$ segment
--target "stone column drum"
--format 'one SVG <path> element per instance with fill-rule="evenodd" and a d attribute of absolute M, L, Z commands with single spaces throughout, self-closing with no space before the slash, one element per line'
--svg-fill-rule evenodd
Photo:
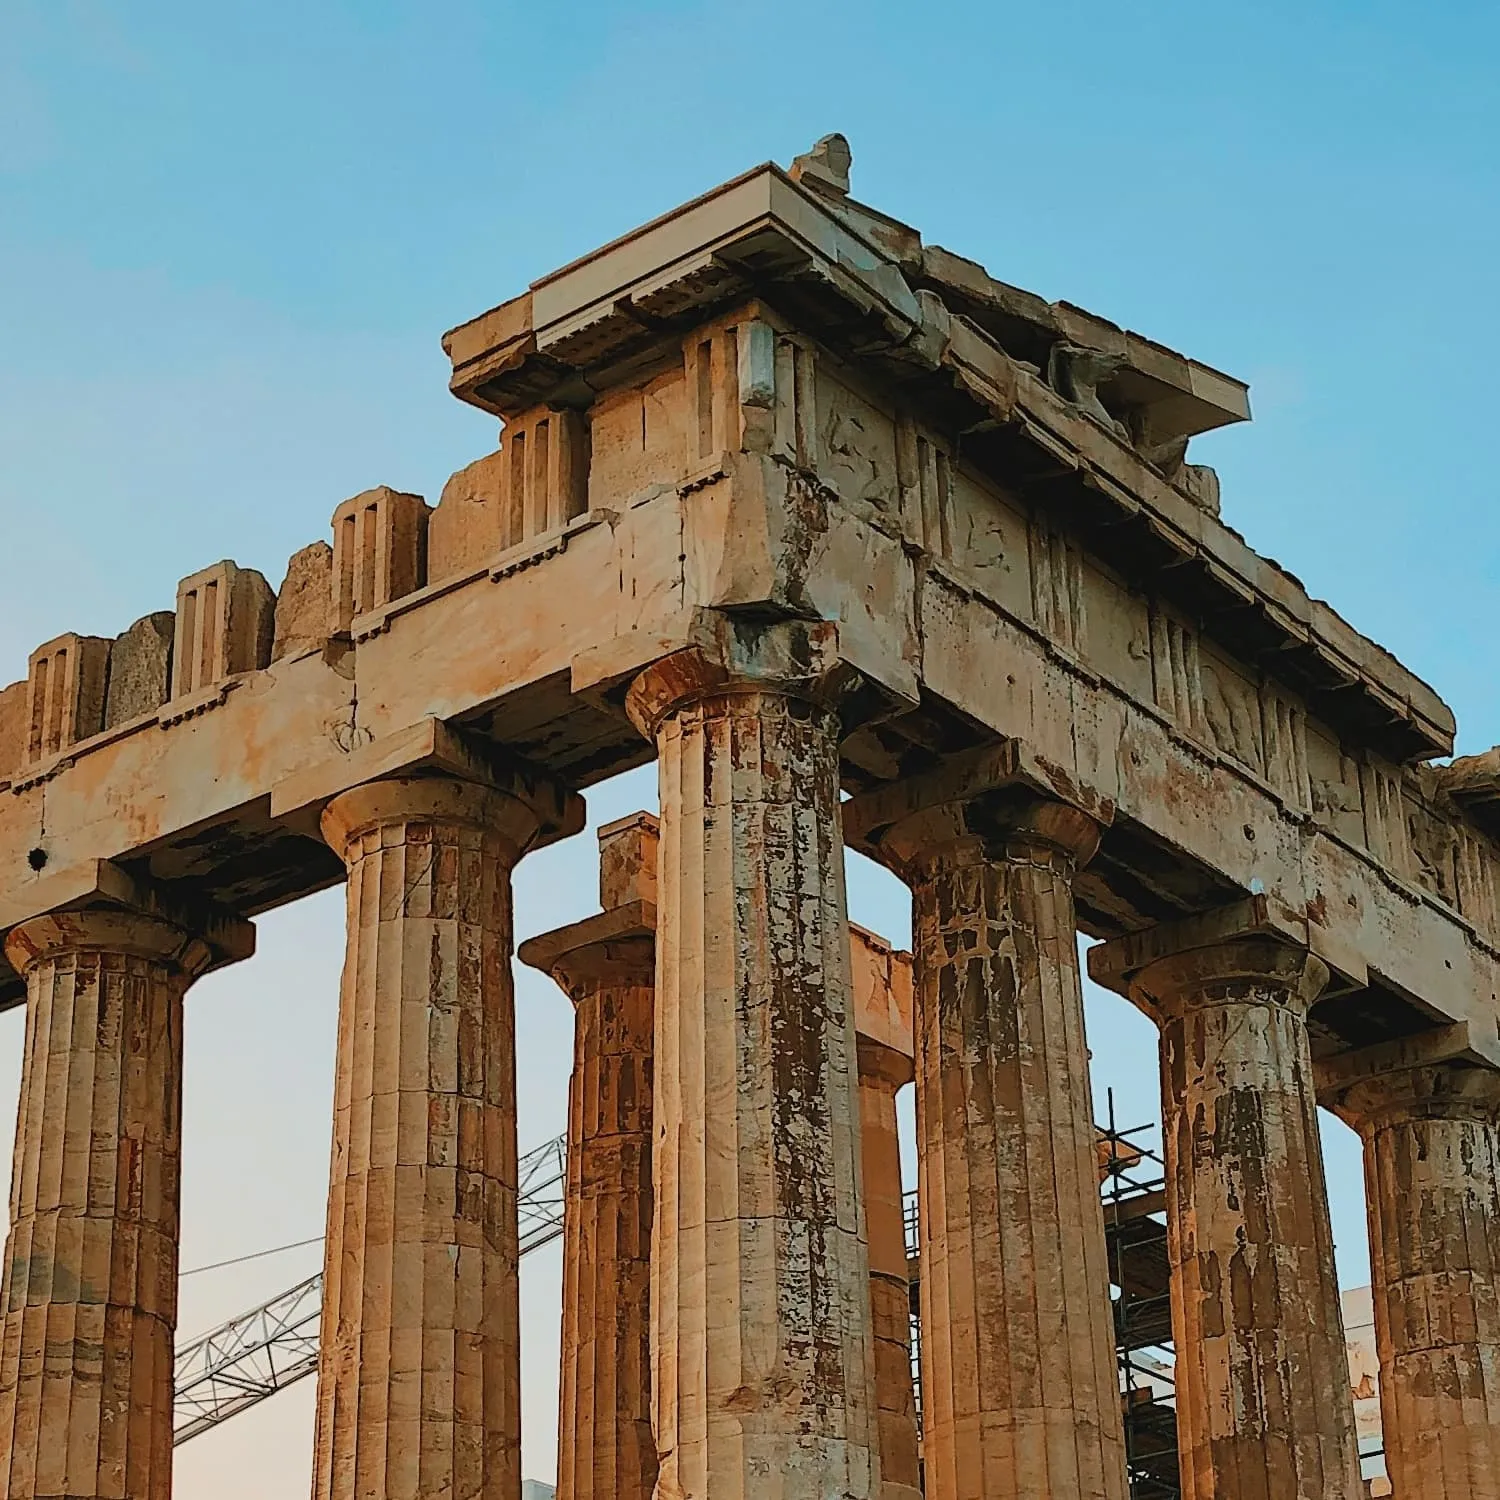
<path fill-rule="evenodd" d="M 896 1096 L 900 1088 L 913 1080 L 911 1055 L 861 1035 L 858 1039 L 858 1067 L 862 1124 L 863 1178 L 870 1263 L 870 1293 L 883 1500 L 917 1500 L 920 1495 L 920 1463 L 912 1371 L 910 1328 L 910 1290 L 906 1249 Z"/>
<path fill-rule="evenodd" d="M 860 1123 L 839 811 L 839 702 L 846 685 L 832 624 L 742 624 L 719 618 L 704 643 L 661 660 L 633 683 L 626 704 L 636 725 L 658 744 L 662 835 L 656 1041 L 656 1140 L 652 1312 L 659 1500 L 873 1500 L 879 1478 L 861 1169 Z"/>
<path fill-rule="evenodd" d="M 16 1500 L 166 1500 L 171 1491 L 173 1360 L 177 1297 L 184 991 L 217 957 L 211 945 L 173 921 L 134 911 L 98 908 L 37 918 L 10 931 L 4 951 L 28 984 L 26 1037 L 5 1263 L 0 1338 L 0 1496 Z M 247 956 L 254 944 L 249 924 L 236 924 L 234 957 Z"/>
<path fill-rule="evenodd" d="M 983 790 L 991 769 L 978 762 L 871 794 L 846 808 L 852 840 L 894 866 L 913 886 L 925 1493 L 932 1500 L 1124 1499 L 1126 1487 L 1123 1435 L 1078 964 L 1072 878 L 1098 845 L 1097 817 L 1016 784 Z"/>
<path fill-rule="evenodd" d="M 1409 1068 L 1355 1084 L 1334 1107 L 1361 1134 L 1364 1150 L 1385 1462 L 1398 1500 L 1500 1500 L 1500 1073 L 1486 1068 L 1444 1064 Z"/>
<path fill-rule="evenodd" d="M 491 786 L 439 777 L 374 782 L 337 796 L 322 813 L 323 834 L 348 866 L 346 958 L 341 992 L 313 1492 L 315 1500 L 517 1500 L 520 1489 L 517 1196 L 511 872 L 520 855 L 547 834 L 577 829 L 582 815 L 576 800 L 516 779 Z"/>
<path fill-rule="evenodd" d="M 651 1500 L 658 1469 L 650 1419 L 650 1245 L 652 1225 L 652 1076 L 655 964 L 657 820 L 642 813 L 600 830 L 602 913 L 522 944 L 520 958 L 551 975 L 575 1004 L 575 1049 L 570 1091 L 564 1219 L 563 1291 L 557 1494 L 560 1500 Z"/>
<path fill-rule="evenodd" d="M 1354 1500 L 1363 1497 L 1305 1015 L 1329 976 L 1321 960 L 1277 935 L 1224 936 L 1206 942 L 1191 920 L 1096 947 L 1089 962 L 1095 978 L 1121 988 L 1160 1022 L 1163 1125 L 1181 1481 L 1184 1500 Z"/>

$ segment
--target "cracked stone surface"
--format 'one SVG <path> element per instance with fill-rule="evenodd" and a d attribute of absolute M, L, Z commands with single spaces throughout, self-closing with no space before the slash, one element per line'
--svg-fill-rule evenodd
<path fill-rule="evenodd" d="M 347 863 L 347 950 L 341 991 L 313 1494 L 316 1500 L 429 1500 L 516 1500 L 520 1483 L 518 1247 L 511 869 L 537 830 L 534 813 L 518 798 L 476 784 L 438 779 L 377 781 L 336 798 L 323 814 L 324 835 Z"/>
<path fill-rule="evenodd" d="M 661 807 L 656 1080 L 656 1229 L 653 1243 L 652 1316 L 660 1500 L 875 1500 L 879 1475 L 867 1253 L 861 1197 L 860 1122 L 838 795 L 838 722 L 822 683 L 787 684 L 765 663 L 806 661 L 806 638 L 773 626 L 750 662 L 725 662 L 694 651 L 672 659 L 632 687 L 632 712 L 658 743 Z"/>
<path fill-rule="evenodd" d="M 1018 827 L 997 839 L 966 837 L 929 846 L 914 869 L 918 1137 L 920 1154 L 925 1491 L 932 1500 L 996 1500 L 1049 1494 L 1122 1500 L 1126 1493 L 1123 1442 L 1071 886 L 1075 864 L 1098 840 L 1092 824 L 1080 816 L 1073 837 L 1063 842 Z"/>
<path fill-rule="evenodd" d="M 1405 1069 L 1358 1084 L 1346 1092 L 1335 1108 L 1361 1135 L 1364 1147 L 1383 1437 L 1387 1470 L 1398 1500 L 1496 1500 L 1500 1495 L 1500 1076 L 1487 1069 L 1451 1065 Z"/>
<path fill-rule="evenodd" d="M 27 1029 L 0 1322 L 0 1495 L 11 1500 L 167 1500 L 171 1491 L 173 1338 L 176 1324 L 181 1140 L 183 991 L 207 963 L 208 951 L 168 922 L 132 913 L 90 910 L 36 919 L 10 932 L 6 952 L 28 983 Z"/>
<path fill-rule="evenodd" d="M 1253 936 L 1159 958 L 1135 976 L 1134 991 L 1160 1017 L 1164 1139 L 1182 1489 L 1185 1500 L 1237 1500 L 1254 1495 L 1290 1500 L 1357 1500 L 1362 1494 L 1305 1013 L 1328 978 L 1319 959 L 1274 939 Z"/>

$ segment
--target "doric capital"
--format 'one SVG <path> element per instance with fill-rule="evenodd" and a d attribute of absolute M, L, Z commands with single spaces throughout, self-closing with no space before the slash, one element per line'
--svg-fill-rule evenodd
<path fill-rule="evenodd" d="M 517 952 L 522 961 L 552 977 L 577 1005 L 589 993 L 607 985 L 651 986 L 655 979 L 656 888 L 659 829 L 657 817 L 642 811 L 599 828 L 601 913 L 523 942 Z"/>
<path fill-rule="evenodd" d="M 1272 937 L 1248 937 L 1158 958 L 1131 979 L 1131 997 L 1147 1012 L 1166 1017 L 1202 1006 L 1236 1000 L 1264 1001 L 1270 998 L 1304 1016 L 1328 982 L 1329 969 L 1317 956 Z"/>
<path fill-rule="evenodd" d="M 15 969 L 24 977 L 35 964 L 71 954 L 96 953 L 138 957 L 173 969 L 191 981 L 204 972 L 214 963 L 214 948 L 209 942 L 168 920 L 121 908 L 99 907 L 85 910 L 57 912 L 34 918 L 12 929 L 5 939 L 5 954 Z"/>
<path fill-rule="evenodd" d="M 701 609 L 695 618 L 692 643 L 647 667 L 633 682 L 626 697 L 626 710 L 639 732 L 653 740 L 661 723 L 673 713 L 700 700 L 742 693 L 765 692 L 804 700 L 827 712 L 838 713 L 861 686 L 860 675 L 840 659 L 837 626 L 832 621 L 789 619 L 768 621 Z"/>
<path fill-rule="evenodd" d="M 894 1092 L 914 1080 L 915 1064 L 912 1053 L 860 1032 L 857 1036 L 858 1077 L 861 1084 L 878 1083 Z"/>
<path fill-rule="evenodd" d="M 568 926 L 528 939 L 518 948 L 518 957 L 530 966 L 550 975 L 577 1005 L 591 991 L 609 985 L 654 985 L 655 978 L 656 906 L 637 901 L 605 911 Z"/>
<path fill-rule="evenodd" d="M 1265 899 L 1257 897 L 1230 907 L 1166 923 L 1094 946 L 1088 953 L 1089 976 L 1098 984 L 1128 996 L 1139 1008 L 1160 1021 L 1201 1006 L 1240 1001 L 1281 1004 L 1304 1015 L 1328 983 L 1330 969 L 1295 933 L 1268 913 Z"/>
<path fill-rule="evenodd" d="M 178 889 L 131 874 L 111 861 L 98 860 L 62 870 L 45 885 L 47 912 L 12 925 L 3 945 L 6 958 L 21 976 L 36 962 L 68 952 L 107 952 L 136 956 L 173 966 L 191 979 L 209 970 L 250 957 L 256 948 L 254 923 L 220 907 L 184 899 Z"/>
<path fill-rule="evenodd" d="M 1392 1123 L 1422 1119 L 1444 1120 L 1471 1119 L 1500 1124 L 1500 1070 L 1455 1062 L 1412 1067 L 1360 1079 L 1326 1102 L 1352 1128 L 1364 1132 Z"/>
<path fill-rule="evenodd" d="M 374 829 L 414 822 L 446 824 L 483 830 L 499 838 L 512 864 L 537 844 L 566 832 L 576 832 L 583 822 L 581 798 L 540 778 L 518 774 L 485 784 L 439 775 L 396 777 L 370 782 L 335 796 L 322 811 L 321 829 L 326 842 L 347 861 L 353 841 Z"/>
<path fill-rule="evenodd" d="M 1017 741 L 1006 740 L 955 756 L 930 773 L 877 788 L 848 800 L 841 807 L 846 840 L 852 846 L 910 878 L 931 862 L 965 863 L 981 860 L 1060 858 L 1072 869 L 1085 864 L 1096 852 L 1104 827 L 1113 819 L 1113 805 L 1031 756 Z"/>

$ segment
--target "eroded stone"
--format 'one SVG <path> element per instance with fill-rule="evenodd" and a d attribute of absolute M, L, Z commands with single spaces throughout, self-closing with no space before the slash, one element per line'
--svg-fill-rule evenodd
<path fill-rule="evenodd" d="M 138 621 L 112 643 L 109 654 L 107 695 L 103 727 L 109 728 L 159 708 L 171 694 L 171 657 L 175 632 L 175 615 L 170 612 L 156 612 Z"/>

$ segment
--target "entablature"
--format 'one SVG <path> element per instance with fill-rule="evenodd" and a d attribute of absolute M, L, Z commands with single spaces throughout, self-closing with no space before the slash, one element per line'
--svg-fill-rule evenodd
<path fill-rule="evenodd" d="M 1030 299 L 941 251 L 928 254 L 891 231 L 885 248 L 857 230 L 858 216 L 768 164 L 538 282 L 527 294 L 449 332 L 444 341 L 453 363 L 452 389 L 460 398 L 508 419 L 535 405 L 586 406 L 641 361 L 737 303 L 757 297 L 805 334 L 895 387 L 966 459 L 1047 503 L 1105 557 L 1113 555 L 1242 654 L 1267 659 L 1336 728 L 1399 763 L 1451 753 L 1456 724 L 1437 694 L 1274 563 L 1256 554 L 1204 504 L 1204 480 L 1172 445 L 1193 432 L 1249 415 L 1240 383 L 1073 308 Z M 1089 382 L 1075 370 L 1062 375 L 1055 351 L 1063 346 L 1108 356 L 1112 373 Z M 1109 412 L 1110 380 L 1163 399 Z M 1014 355 L 996 337 L 1021 324 L 1032 331 Z M 1034 360 L 1046 346 L 1050 368 Z"/>
<path fill-rule="evenodd" d="M 331 537 L 296 554 L 280 590 L 226 561 L 184 582 L 177 612 L 149 616 L 114 641 L 65 636 L 36 652 L 28 680 L 0 693 L 0 928 L 73 887 L 101 860 L 247 916 L 342 879 L 342 866 L 316 836 L 319 801 L 368 777 L 446 763 L 443 735 L 488 744 L 570 786 L 586 786 L 652 756 L 622 708 L 631 677 L 688 642 L 703 612 L 834 620 L 841 654 L 882 705 L 844 744 L 844 782 L 852 791 L 931 769 L 971 748 L 1013 739 L 1118 811 L 1078 889 L 1086 929 L 1109 936 L 1267 891 L 1304 920 L 1341 984 L 1318 1023 L 1324 1051 L 1369 1044 L 1433 1022 L 1491 1024 L 1500 1012 L 1495 847 L 1482 809 L 1487 781 L 1410 763 L 1451 748 L 1453 718 L 1431 690 L 1243 543 L 1126 420 L 1088 410 L 1077 382 L 1001 345 L 1010 325 L 950 296 L 910 230 L 763 168 L 563 271 L 448 337 L 458 394 L 506 417 L 503 444 L 451 477 L 438 504 L 382 487 L 340 504 Z M 1121 335 L 1124 365 L 1175 401 L 1198 382 L 1197 427 L 1235 418 L 1234 382 Z M 1006 313 L 1082 347 L 1085 315 L 1041 307 Z"/>

